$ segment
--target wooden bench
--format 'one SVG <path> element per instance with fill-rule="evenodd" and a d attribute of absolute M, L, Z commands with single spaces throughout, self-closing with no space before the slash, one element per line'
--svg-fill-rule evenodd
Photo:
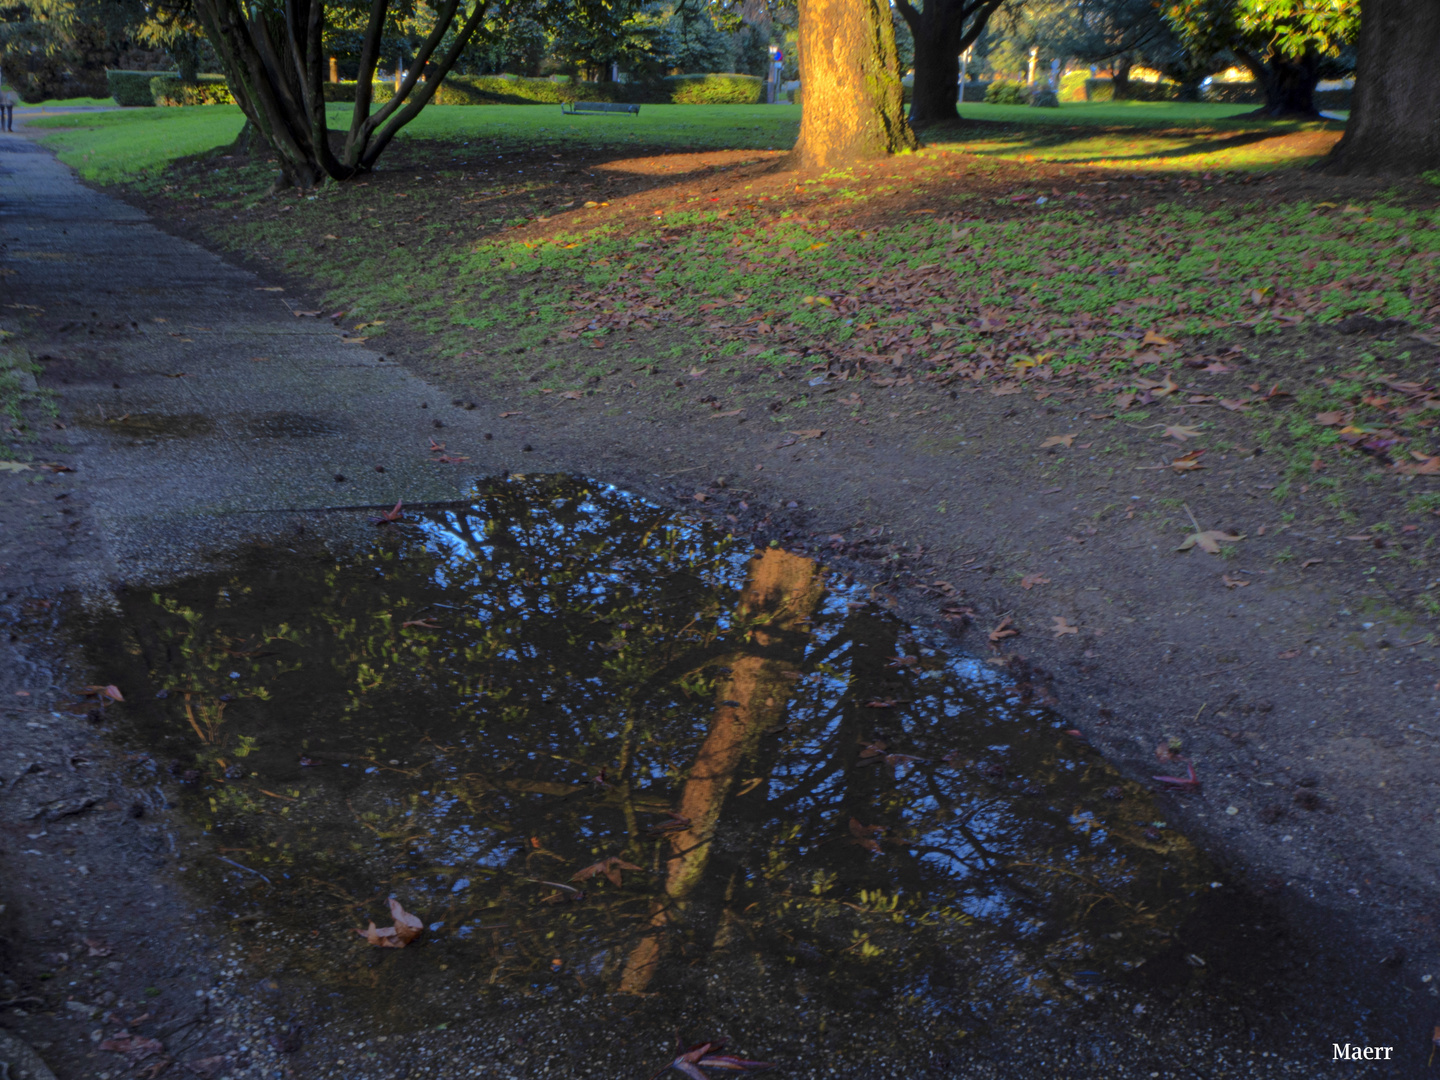
<path fill-rule="evenodd" d="M 624 113 L 638 116 L 641 107 L 637 104 L 602 102 L 573 102 L 568 105 L 562 104 L 562 113 L 569 115 L 592 113 L 602 114 L 613 113 Z"/>

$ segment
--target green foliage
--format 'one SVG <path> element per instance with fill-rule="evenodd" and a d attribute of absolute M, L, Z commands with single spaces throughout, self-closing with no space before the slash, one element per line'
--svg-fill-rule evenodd
<path fill-rule="evenodd" d="M 995 79 L 986 90 L 984 101 L 988 104 L 1011 105 L 1020 105 L 1026 103 L 1026 85 L 1017 81 Z"/>
<path fill-rule="evenodd" d="M 759 104 L 764 100 L 764 81 L 757 76 L 734 74 L 677 75 L 666 79 L 665 83 L 669 90 L 669 101 L 674 104 L 705 104 L 709 105 L 730 104 L 740 105 Z"/>
<path fill-rule="evenodd" d="M 151 79 L 151 87 L 154 104 L 158 106 L 185 106 L 235 104 L 234 98 L 224 76 L 220 75 L 199 75 L 197 83 L 187 84 L 177 76 L 162 75 Z"/>
<path fill-rule="evenodd" d="M 1084 100 L 1088 102 L 1110 102 L 1114 100 L 1114 88 L 1113 81 L 1108 78 L 1090 78 L 1085 80 L 1084 87 Z"/>
<path fill-rule="evenodd" d="M 105 74 L 110 95 L 118 105 L 132 107 L 147 107 L 155 104 L 151 83 L 157 77 L 154 71 L 140 71 L 110 70 Z"/>

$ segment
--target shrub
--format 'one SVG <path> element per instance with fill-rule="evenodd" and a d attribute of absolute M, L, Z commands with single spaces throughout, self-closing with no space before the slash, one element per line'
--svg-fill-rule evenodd
<path fill-rule="evenodd" d="M 1170 82 L 1149 82 L 1132 80 L 1127 83 L 1124 100 L 1143 102 L 1157 102 L 1178 100 L 1178 85 Z"/>
<path fill-rule="evenodd" d="M 148 71 L 106 70 L 107 90 L 119 106 L 142 107 L 152 107 L 155 103 L 151 85 L 152 80 L 156 78 L 156 72 Z"/>
<path fill-rule="evenodd" d="M 453 74 L 446 77 L 433 100 L 433 104 L 450 105 L 513 104 L 540 103 L 556 104 L 575 99 L 572 87 L 542 78 L 524 78 L 504 75 L 470 76 Z"/>
<path fill-rule="evenodd" d="M 160 106 L 186 106 L 236 103 L 223 75 L 206 74 L 199 76 L 199 82 L 192 84 L 183 83 L 178 76 L 164 75 L 152 78 L 151 87 L 154 104 Z"/>
<path fill-rule="evenodd" d="M 1258 103 L 1263 101 L 1263 95 L 1254 81 L 1212 81 L 1202 93 L 1202 100 L 1213 103 L 1236 104 Z"/>
<path fill-rule="evenodd" d="M 1083 71 L 1073 71 L 1062 75 L 1058 97 L 1061 102 L 1076 102 L 1088 100 L 1087 85 L 1090 80 L 1087 74 Z"/>
<path fill-rule="evenodd" d="M 353 81 L 342 81 L 335 83 L 325 83 L 322 87 L 323 98 L 328 102 L 353 103 L 355 99 L 357 83 Z M 388 101 L 393 95 L 393 82 L 388 80 L 376 81 L 372 84 L 372 103 L 382 103 Z"/>
<path fill-rule="evenodd" d="M 672 76 L 665 79 L 664 84 L 669 90 L 669 101 L 674 104 L 758 104 L 764 101 L 764 80 L 757 76 L 729 73 Z"/>
<path fill-rule="evenodd" d="M 802 97 L 801 93 L 802 87 L 795 87 L 787 92 L 787 97 L 792 104 L 798 105 L 802 104 Z"/>
<path fill-rule="evenodd" d="M 992 80 L 966 80 L 963 85 L 963 103 L 968 104 L 984 101 L 989 88 L 992 84 Z"/>
<path fill-rule="evenodd" d="M 1114 92 L 1113 81 L 1108 78 L 1089 78 L 1084 81 L 1084 101 L 1110 102 L 1114 100 Z"/>
<path fill-rule="evenodd" d="M 1060 102 L 1057 93 L 1046 84 L 1039 84 L 1029 90 L 1029 103 L 1032 107 L 1051 108 L 1059 108 Z"/>
<path fill-rule="evenodd" d="M 1006 105 L 1017 105 L 1025 103 L 1027 87 L 1021 82 L 998 79 L 991 83 L 985 94 L 984 103 Z"/>

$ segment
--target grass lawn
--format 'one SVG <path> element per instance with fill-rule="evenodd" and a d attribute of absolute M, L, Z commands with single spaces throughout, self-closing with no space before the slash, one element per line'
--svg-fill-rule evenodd
<path fill-rule="evenodd" d="M 368 335 L 416 331 L 457 377 L 513 382 L 516 394 L 585 396 L 636 371 L 664 377 L 637 390 L 665 409 L 695 409 L 673 380 L 693 368 L 719 370 L 735 381 L 701 407 L 723 411 L 761 406 L 774 421 L 808 429 L 830 423 L 905 423 L 872 411 L 878 395 L 932 395 L 939 410 L 970 392 L 1079 409 L 1103 430 L 1086 456 L 1051 447 L 1037 465 L 1048 480 L 1158 468 L 1178 478 L 1225 458 L 1243 458 L 1258 478 L 1249 496 L 1349 531 L 1440 508 L 1430 474 L 1440 474 L 1440 397 L 1433 375 L 1440 307 L 1440 189 L 1330 181 L 1287 166 L 1325 152 L 1340 124 L 1269 124 L 1244 118 L 1245 106 L 1093 104 L 1052 110 L 965 105 L 965 115 L 988 123 L 932 132 L 925 151 L 806 178 L 772 168 L 798 124 L 795 107 L 649 107 L 635 117 L 562 117 L 557 106 L 452 107 L 427 109 L 369 179 L 303 196 L 265 197 L 271 170 L 260 162 L 201 160 L 166 171 L 167 161 L 228 143 L 241 123 L 235 109 L 172 109 L 47 119 L 63 155 L 89 178 L 148 183 L 158 212 L 183 204 L 187 225 L 317 288 Z M 1440 615 L 1440 604 L 1421 582 L 1405 606 Z M 805 390 L 812 377 L 855 388 L 845 396 Z"/>

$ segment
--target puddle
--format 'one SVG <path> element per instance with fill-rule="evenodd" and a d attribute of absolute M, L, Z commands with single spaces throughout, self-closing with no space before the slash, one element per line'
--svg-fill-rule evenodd
<path fill-rule="evenodd" d="M 185 438 L 210 434 L 214 427 L 213 421 L 205 414 L 166 414 L 132 413 L 112 417 L 84 415 L 77 416 L 70 421 L 72 425 L 106 432 L 140 441 L 151 441 L 162 438 Z"/>
<path fill-rule="evenodd" d="M 246 425 L 253 436 L 265 438 L 297 438 L 336 437 L 345 434 L 345 429 L 333 421 L 320 417 L 292 412 L 277 412 L 261 415 Z"/>
<path fill-rule="evenodd" d="M 469 509 L 430 512 L 374 531 L 374 542 L 346 554 L 259 548 L 240 553 L 227 570 L 120 597 L 124 614 L 92 635 L 94 668 L 125 688 L 131 737 L 195 828 L 185 873 L 193 886 L 252 938 L 252 959 L 343 994 L 387 1031 L 514 1003 L 627 999 L 657 1017 L 703 1002 L 757 1024 L 850 1031 L 892 1062 L 922 1055 L 938 1021 L 952 1034 L 1108 994 L 1185 991 L 1208 972 L 1181 929 L 1203 916 L 1213 872 L 1189 841 L 1164 825 L 1151 799 L 982 661 L 945 656 L 798 554 L 754 549 L 625 494 L 564 478 L 511 478 L 480 490 Z M 426 924 L 406 950 L 375 949 L 354 932 L 372 919 L 387 927 L 390 895 Z"/>

